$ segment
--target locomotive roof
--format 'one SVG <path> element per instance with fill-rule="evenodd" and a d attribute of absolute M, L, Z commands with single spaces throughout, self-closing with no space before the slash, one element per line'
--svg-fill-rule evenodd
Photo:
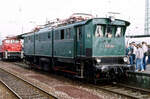
<path fill-rule="evenodd" d="M 43 28 L 36 32 L 30 32 L 28 33 L 21 34 L 21 37 L 24 38 L 24 37 L 34 35 L 34 33 L 36 34 L 39 33 L 37 34 L 49 31 L 53 30 L 51 29 L 58 30 L 63 29 L 71 27 L 83 25 L 95 19 L 99 19 L 110 20 L 110 18 L 94 18 L 86 20 L 73 23 L 60 26 L 54 27 L 49 27 Z M 123 22 L 122 21 L 126 23 L 123 23 L 127 26 L 128 26 L 131 24 L 127 21 L 119 19 L 114 19 L 117 21 Z"/>
<path fill-rule="evenodd" d="M 64 29 L 70 27 L 77 26 L 85 24 L 89 21 L 92 19 L 90 19 L 88 20 L 82 21 L 70 24 L 64 25 L 65 26 L 53 27 L 48 27 L 41 29 L 37 32 L 35 32 L 35 34 L 43 32 L 50 31 L 53 29 L 55 30 L 58 29 Z M 31 33 L 27 33 L 22 35 L 23 37 L 30 36 L 34 34 L 34 32 L 29 32 Z"/>
<path fill-rule="evenodd" d="M 18 40 L 20 39 L 16 36 L 11 36 L 13 37 L 6 37 L 4 40 L 3 38 L 3 42 L 5 40 Z"/>

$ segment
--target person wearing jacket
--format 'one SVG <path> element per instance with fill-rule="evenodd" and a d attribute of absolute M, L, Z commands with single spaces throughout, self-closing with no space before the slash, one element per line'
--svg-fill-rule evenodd
<path fill-rule="evenodd" d="M 142 42 L 142 48 L 144 53 L 143 62 L 143 66 L 145 71 L 146 69 L 146 63 L 147 65 L 146 60 L 146 54 L 148 51 L 147 43 L 146 42 Z"/>
<path fill-rule="evenodd" d="M 130 43 L 128 48 L 126 49 L 126 53 L 128 56 L 129 57 L 129 61 L 130 65 L 133 65 L 133 50 L 132 43 Z"/>

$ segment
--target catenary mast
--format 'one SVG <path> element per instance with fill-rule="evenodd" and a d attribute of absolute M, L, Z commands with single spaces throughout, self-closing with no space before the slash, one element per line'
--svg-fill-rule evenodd
<path fill-rule="evenodd" d="M 150 0 L 145 0 L 145 35 L 150 35 Z"/>

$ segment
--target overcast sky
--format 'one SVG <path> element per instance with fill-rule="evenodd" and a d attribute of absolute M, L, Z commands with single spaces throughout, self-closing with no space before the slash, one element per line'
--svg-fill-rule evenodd
<path fill-rule="evenodd" d="M 23 32 L 29 32 L 36 25 L 44 24 L 46 21 L 46 19 L 65 18 L 69 17 L 72 13 L 78 13 L 80 12 L 85 13 L 89 13 L 94 15 L 98 15 L 100 17 L 105 17 L 108 11 L 109 12 L 117 12 L 121 14 L 115 16 L 118 18 L 124 19 L 131 22 L 131 24 L 127 32 L 129 34 L 135 35 L 136 34 L 143 34 L 144 32 L 144 26 L 145 4 L 145 0 L 1 0 L 0 5 L 0 34 L 1 36 L 14 35 L 20 34 Z"/>

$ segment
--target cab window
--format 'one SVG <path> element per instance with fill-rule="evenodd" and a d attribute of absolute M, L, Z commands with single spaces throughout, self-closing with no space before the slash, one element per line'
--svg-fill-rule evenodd
<path fill-rule="evenodd" d="M 19 43 L 19 40 L 15 40 L 15 43 Z"/>
<path fill-rule="evenodd" d="M 10 43 L 13 43 L 14 41 L 15 40 L 10 40 Z"/>
<path fill-rule="evenodd" d="M 19 40 L 11 40 L 11 43 L 19 43 Z"/>
<path fill-rule="evenodd" d="M 112 38 L 113 37 L 113 33 L 114 27 L 112 26 L 108 26 L 107 25 L 106 30 L 105 36 L 109 38 Z"/>
<path fill-rule="evenodd" d="M 121 37 L 122 35 L 122 28 L 121 27 L 117 27 L 115 37 Z"/>
<path fill-rule="evenodd" d="M 104 27 L 100 25 L 97 25 L 96 28 L 95 33 L 95 37 L 103 37 L 104 33 L 103 31 Z"/>
<path fill-rule="evenodd" d="M 5 40 L 5 43 L 11 43 L 11 41 L 9 40 Z"/>

